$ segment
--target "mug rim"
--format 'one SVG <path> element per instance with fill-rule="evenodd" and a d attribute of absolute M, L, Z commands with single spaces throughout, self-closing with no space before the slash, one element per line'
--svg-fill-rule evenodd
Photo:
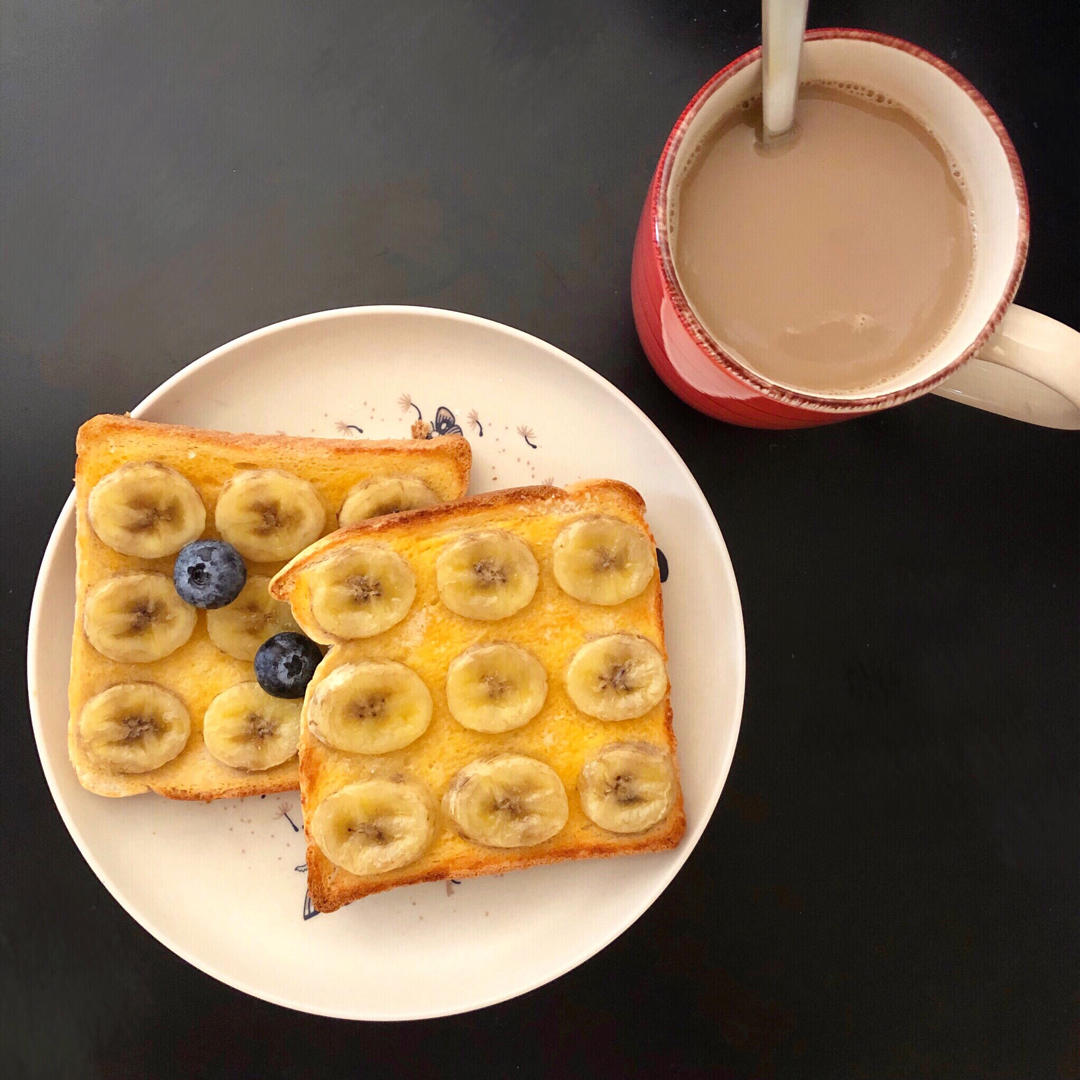
<path fill-rule="evenodd" d="M 690 306 L 676 274 L 667 229 L 667 214 L 672 167 L 676 153 L 705 102 L 735 74 L 761 58 L 761 45 L 737 57 L 710 78 L 691 98 L 669 133 L 660 156 L 650 209 L 652 242 L 669 300 L 685 330 L 715 367 L 747 385 L 769 399 L 800 408 L 829 413 L 858 413 L 887 408 L 928 392 L 948 378 L 980 349 L 1000 323 L 1018 288 L 1028 252 L 1030 232 L 1030 215 L 1027 188 L 1018 155 L 1001 119 L 977 89 L 962 74 L 934 54 L 900 37 L 864 29 L 833 27 L 807 30 L 803 42 L 840 38 L 861 41 L 902 51 L 938 69 L 969 97 L 990 126 L 1004 152 L 1011 176 L 1018 209 L 1018 230 L 1012 265 L 1003 292 L 989 317 L 973 340 L 952 361 L 907 387 L 859 397 L 839 397 L 790 389 L 771 381 L 745 366 L 707 330 Z M 700 390 L 707 397 L 714 396 L 712 390 Z"/>

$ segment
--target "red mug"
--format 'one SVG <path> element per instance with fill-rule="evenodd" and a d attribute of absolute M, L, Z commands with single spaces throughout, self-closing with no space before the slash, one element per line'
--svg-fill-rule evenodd
<path fill-rule="evenodd" d="M 799 428 L 835 422 L 885 409 L 930 392 L 991 411 L 1051 427 L 1080 429 L 1080 334 L 1063 324 L 1012 303 L 1027 256 L 1029 225 L 1027 195 L 1019 160 L 1000 119 L 970 83 L 941 59 L 903 40 L 863 30 L 823 29 L 806 33 L 799 72 L 804 81 L 839 80 L 883 91 L 934 131 L 963 170 L 978 236 L 971 287 L 956 321 L 943 340 L 905 372 L 875 389 L 812 393 L 777 384 L 748 367 L 734 350 L 710 334 L 693 312 L 680 285 L 668 239 L 669 216 L 682 163 L 708 130 L 745 100 L 761 92 L 761 48 L 741 56 L 706 83 L 682 113 L 665 144 L 640 217 L 633 258 L 631 292 L 636 329 L 648 359 L 666 385 L 691 406 L 711 416 L 748 427 Z"/>

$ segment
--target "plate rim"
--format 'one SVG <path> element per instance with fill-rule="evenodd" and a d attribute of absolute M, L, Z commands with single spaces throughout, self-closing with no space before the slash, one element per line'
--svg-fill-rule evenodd
<path fill-rule="evenodd" d="M 381 304 L 349 306 L 322 310 L 281 320 L 239 335 L 188 363 L 162 382 L 129 411 L 132 417 L 142 417 L 177 385 L 241 347 L 297 326 L 333 320 L 395 315 L 445 319 L 518 339 L 589 379 L 639 419 L 671 455 L 711 522 L 723 557 L 720 568 L 731 591 L 736 617 L 737 660 L 733 728 L 726 757 L 720 762 L 714 791 L 703 808 L 696 828 L 689 829 L 677 849 L 671 867 L 659 875 L 642 903 L 609 934 L 589 943 L 581 955 L 507 993 L 500 992 L 460 1008 L 439 1008 L 387 1015 L 312 1007 L 221 971 L 213 962 L 195 956 L 169 934 L 152 927 L 121 898 L 122 894 L 91 849 L 59 791 L 58 782 L 44 752 L 43 720 L 38 702 L 38 650 L 43 618 L 43 595 L 59 554 L 61 536 L 73 522 L 75 493 L 72 487 L 54 523 L 37 573 L 29 615 L 27 638 L 27 681 L 28 701 L 38 760 L 54 804 L 76 848 L 110 896 L 141 929 L 195 969 L 225 985 L 257 999 L 299 1012 L 339 1019 L 383 1022 L 431 1019 L 469 1013 L 520 997 L 558 979 L 593 958 L 636 923 L 680 872 L 708 826 L 727 781 L 741 729 L 745 697 L 746 667 L 745 629 L 741 598 L 726 541 L 709 503 L 688 466 L 658 426 L 619 387 L 570 354 L 539 337 L 491 319 L 449 309 L 412 305 Z"/>

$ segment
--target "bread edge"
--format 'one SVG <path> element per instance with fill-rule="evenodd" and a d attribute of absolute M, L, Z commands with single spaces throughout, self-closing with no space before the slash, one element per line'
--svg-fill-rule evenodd
<path fill-rule="evenodd" d="M 171 438 L 187 439 L 233 449 L 255 448 L 272 450 L 285 444 L 301 450 L 310 445 L 313 454 L 354 457 L 359 453 L 393 450 L 407 454 L 448 456 L 454 463 L 465 491 L 471 469 L 472 449 L 467 439 L 461 435 L 438 436 L 428 439 L 405 438 L 395 439 L 341 439 L 312 436 L 276 435 L 226 432 L 214 429 L 203 429 L 134 418 L 127 414 L 99 414 L 84 422 L 76 433 L 76 451 L 77 457 L 90 447 L 92 440 L 108 438 L 111 433 L 135 433 L 141 431 Z"/>

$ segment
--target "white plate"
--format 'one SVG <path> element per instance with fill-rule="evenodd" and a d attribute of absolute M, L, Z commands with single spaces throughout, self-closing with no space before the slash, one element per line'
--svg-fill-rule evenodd
<path fill-rule="evenodd" d="M 546 867 L 495 877 L 416 886 L 377 895 L 332 914 L 312 916 L 305 906 L 304 849 L 297 794 L 199 804 L 178 803 L 148 795 L 123 800 L 97 797 L 80 788 L 66 755 L 67 685 L 75 571 L 73 498 L 64 507 L 46 550 L 33 601 L 28 648 L 29 698 L 42 765 L 60 813 L 89 865 L 122 906 L 159 941 L 205 973 L 257 997 L 307 1012 L 354 1019 L 415 1019 L 463 1012 L 523 994 L 584 962 L 634 922 L 674 877 L 706 826 L 729 770 L 740 724 L 745 660 L 741 609 L 729 556 L 711 510 L 689 471 L 657 428 L 615 388 L 574 359 L 534 337 L 476 317 L 422 308 L 372 307 L 317 313 L 256 331 L 214 351 L 171 378 L 132 412 L 138 417 L 226 430 L 332 436 L 360 427 L 364 436 L 403 437 L 414 419 L 461 424 L 474 449 L 473 492 L 552 479 L 559 484 L 589 477 L 619 477 L 639 488 L 671 574 L 663 587 L 674 713 L 688 822 L 686 837 L 675 851 Z"/>

